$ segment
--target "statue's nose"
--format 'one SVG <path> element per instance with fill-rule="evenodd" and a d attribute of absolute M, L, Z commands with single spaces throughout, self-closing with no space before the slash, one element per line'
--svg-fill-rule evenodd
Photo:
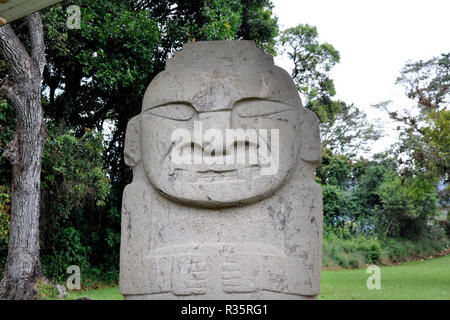
<path fill-rule="evenodd" d="M 203 131 L 203 141 L 202 146 L 205 151 L 210 152 L 218 153 L 225 148 L 225 144 L 226 130 L 231 128 L 231 111 L 217 111 L 213 112 L 205 112 L 199 114 L 199 119 L 202 123 Z"/>

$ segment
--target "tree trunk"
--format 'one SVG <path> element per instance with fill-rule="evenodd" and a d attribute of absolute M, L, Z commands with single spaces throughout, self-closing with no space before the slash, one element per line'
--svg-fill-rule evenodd
<path fill-rule="evenodd" d="M 37 279 L 42 276 L 39 254 L 40 180 L 42 152 L 46 134 L 43 118 L 43 111 L 41 103 L 41 82 L 42 74 L 45 63 L 42 25 L 39 13 L 28 16 L 28 23 L 30 32 L 31 56 L 27 52 L 15 34 L 10 25 L 0 27 L 0 51 L 8 66 L 8 76 L 0 81 L 0 90 L 4 93 L 15 109 L 17 122 L 15 138 L 8 145 L 3 155 L 10 160 L 13 169 L 12 182 L 10 232 L 8 254 L 5 276 L 0 283 L 0 294 L 3 299 L 33 299 L 35 295 L 34 285 Z"/>
<path fill-rule="evenodd" d="M 16 132 L 16 137 L 13 141 L 14 146 L 19 152 L 19 157 L 13 167 L 10 231 L 8 254 L 5 277 L 0 284 L 0 294 L 6 299 L 32 299 L 34 295 L 33 285 L 36 279 L 42 276 L 39 255 L 39 215 L 41 159 L 43 146 L 42 119 L 42 104 L 33 97 L 27 97 L 23 100 L 29 112 L 22 115 L 17 115 L 18 122 Z"/>

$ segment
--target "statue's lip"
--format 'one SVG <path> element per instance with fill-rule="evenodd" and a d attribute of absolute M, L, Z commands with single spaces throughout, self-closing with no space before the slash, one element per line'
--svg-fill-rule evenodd
<path fill-rule="evenodd" d="M 208 169 L 198 170 L 196 170 L 197 173 L 204 174 L 222 173 L 226 173 L 235 172 L 239 169 L 238 168 L 230 169 L 221 169 L 212 167 Z"/>
<path fill-rule="evenodd" d="M 185 171 L 194 172 L 200 174 L 211 174 L 218 173 L 223 174 L 235 172 L 244 169 L 252 168 L 257 170 L 261 169 L 261 164 L 232 164 L 234 165 L 228 164 L 200 164 L 198 165 L 189 165 L 185 166 L 181 165 L 174 167 L 174 171 Z"/>
<path fill-rule="evenodd" d="M 176 168 L 173 173 L 169 175 L 187 183 L 203 183 L 220 182 L 243 181 L 256 178 L 260 176 L 259 172 L 261 169 L 260 165 L 244 165 L 237 167 L 229 167 L 225 168 L 220 166 L 213 166 L 203 167 L 199 169 L 193 169 L 195 168 L 188 169 Z"/>

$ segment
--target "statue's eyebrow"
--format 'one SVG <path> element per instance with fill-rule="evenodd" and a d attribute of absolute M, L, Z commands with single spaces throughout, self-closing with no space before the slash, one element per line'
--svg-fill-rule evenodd
<path fill-rule="evenodd" d="M 191 107 L 198 112 L 197 108 L 190 102 L 186 101 L 179 101 L 180 100 L 176 101 L 166 102 L 148 107 L 144 107 L 143 110 L 143 112 L 145 112 L 158 107 L 161 107 L 174 104 L 181 104 L 186 105 Z"/>
<path fill-rule="evenodd" d="M 296 107 L 289 104 L 285 102 L 278 100 L 271 99 L 258 97 L 247 97 L 234 101 L 231 105 L 231 107 L 226 107 L 209 111 L 205 111 L 200 108 L 191 102 L 187 101 L 180 100 L 176 100 L 155 105 L 149 107 L 145 107 L 142 112 L 146 112 L 153 109 L 164 106 L 171 105 L 181 104 L 189 106 L 193 108 L 197 113 L 210 112 L 230 111 L 234 109 L 238 105 L 244 103 L 257 102 L 255 103 L 262 102 L 269 102 L 282 104 L 290 108 L 295 109 Z"/>
<path fill-rule="evenodd" d="M 233 104 L 233 108 L 237 105 L 242 103 L 251 102 L 266 102 L 279 103 L 287 106 L 294 109 L 297 108 L 297 107 L 287 103 L 283 101 L 266 98 L 256 97 L 248 97 L 235 101 Z"/>

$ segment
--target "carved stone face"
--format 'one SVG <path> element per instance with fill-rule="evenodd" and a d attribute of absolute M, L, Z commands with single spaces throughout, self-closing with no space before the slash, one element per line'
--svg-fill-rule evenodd
<path fill-rule="evenodd" d="M 125 163 L 133 169 L 133 182 L 125 187 L 123 197 L 121 247 L 121 291 L 128 299 L 183 299 L 187 297 L 213 299 L 298 299 L 318 295 L 320 286 L 322 221 L 322 203 L 320 186 L 314 183 L 314 172 L 321 159 L 318 119 L 313 112 L 303 108 L 296 88 L 289 74 L 273 64 L 273 59 L 249 41 L 219 41 L 214 42 L 187 44 L 167 62 L 166 69 L 151 82 L 144 97 L 142 112 L 129 121 L 125 138 Z"/>
<path fill-rule="evenodd" d="M 155 189 L 173 200 L 192 205 L 211 207 L 241 205 L 262 199 L 272 194 L 287 180 L 297 161 L 299 142 L 302 106 L 296 89 L 289 75 L 283 70 L 273 65 L 273 60 L 250 42 L 230 42 L 229 50 L 217 51 L 212 44 L 197 51 L 203 45 L 187 46 L 171 60 L 166 69 L 155 78 L 147 89 L 140 118 L 140 145 L 144 170 L 148 179 Z M 191 139 L 182 138 L 175 133 L 185 132 Z M 245 161 L 237 161 L 236 154 L 245 155 Z M 188 161 L 174 161 L 177 155 Z M 236 55 L 236 45 L 240 45 L 240 54 Z M 202 52 L 203 56 L 198 56 L 197 52 Z"/>

